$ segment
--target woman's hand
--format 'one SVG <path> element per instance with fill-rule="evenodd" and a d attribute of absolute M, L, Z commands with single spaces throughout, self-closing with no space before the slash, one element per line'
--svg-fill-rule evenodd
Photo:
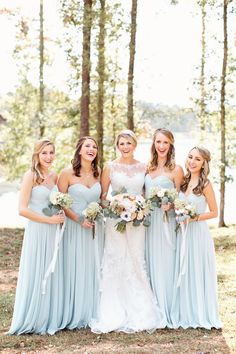
<path fill-rule="evenodd" d="M 81 225 L 85 228 L 93 228 L 94 224 L 95 223 L 91 223 L 88 219 L 85 218 Z"/>
<path fill-rule="evenodd" d="M 54 215 L 50 217 L 49 218 L 49 223 L 52 224 L 63 224 L 65 220 L 65 216 L 64 212 L 60 212 L 59 214 Z"/>
<path fill-rule="evenodd" d="M 161 206 L 162 210 L 167 212 L 168 211 L 171 209 L 172 205 L 171 203 L 166 203 L 168 204 L 162 204 Z"/>

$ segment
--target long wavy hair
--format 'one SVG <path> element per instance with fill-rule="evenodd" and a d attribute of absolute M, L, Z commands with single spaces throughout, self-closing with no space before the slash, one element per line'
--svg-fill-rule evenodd
<path fill-rule="evenodd" d="M 170 143 L 170 147 L 168 152 L 166 161 L 164 166 L 168 168 L 169 170 L 173 170 L 176 166 L 175 161 L 175 156 L 174 137 L 172 133 L 172 132 L 167 129 L 163 128 L 160 128 L 156 129 L 153 135 L 153 139 L 151 149 L 151 159 L 148 165 L 148 171 L 152 171 L 156 169 L 158 166 L 158 154 L 155 147 L 155 142 L 157 134 L 161 133 L 162 134 L 168 139 Z"/>
<path fill-rule="evenodd" d="M 211 156 L 210 151 L 203 147 L 195 146 L 189 152 L 190 154 L 192 150 L 196 149 L 204 160 L 203 164 L 200 171 L 198 184 L 192 191 L 195 195 L 199 195 L 203 194 L 203 191 L 209 182 L 208 176 L 210 172 L 209 163 L 211 160 Z M 184 180 L 182 184 L 180 189 L 184 192 L 187 190 L 191 177 L 191 172 L 188 170 L 187 161 L 185 165 L 187 172 L 185 176 L 184 175 Z"/>
<path fill-rule="evenodd" d="M 42 173 L 39 159 L 39 155 L 43 149 L 47 146 L 51 145 L 53 148 L 54 153 L 55 151 L 55 145 L 48 139 L 43 139 L 39 140 L 35 143 L 33 153 L 32 155 L 31 170 L 34 174 L 34 183 L 39 184 L 41 184 L 44 180 L 46 178 L 44 178 Z"/>
<path fill-rule="evenodd" d="M 117 135 L 115 143 L 116 147 L 118 147 L 120 138 L 122 137 L 127 139 L 131 139 L 136 147 L 137 145 L 137 138 L 133 131 L 128 129 L 124 130 L 123 130 Z"/>
<path fill-rule="evenodd" d="M 80 177 L 81 163 L 81 156 L 80 152 L 83 144 L 87 139 L 92 140 L 96 145 L 98 149 L 98 145 L 95 139 L 89 136 L 84 136 L 79 139 L 77 143 L 76 148 L 72 162 L 71 160 L 73 171 L 75 172 L 75 176 Z M 96 179 L 99 175 L 98 164 L 98 153 L 95 158 L 92 162 L 92 167 L 93 175 Z"/>

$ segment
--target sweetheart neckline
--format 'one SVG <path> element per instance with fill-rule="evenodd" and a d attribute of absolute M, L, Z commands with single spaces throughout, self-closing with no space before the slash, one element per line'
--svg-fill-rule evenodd
<path fill-rule="evenodd" d="M 97 184 L 99 184 L 98 180 L 97 182 L 95 182 L 92 186 L 88 187 L 89 186 L 83 185 L 83 184 L 78 182 L 70 185 L 68 188 L 68 189 L 72 187 L 72 186 L 79 185 L 87 189 L 91 189 Z"/>

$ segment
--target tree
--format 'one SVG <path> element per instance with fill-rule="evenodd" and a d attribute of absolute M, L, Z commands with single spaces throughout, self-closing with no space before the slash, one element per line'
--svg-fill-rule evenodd
<path fill-rule="evenodd" d="M 220 169 L 220 208 L 219 223 L 219 227 L 225 226 L 224 216 L 225 196 L 225 182 L 226 178 L 225 174 L 226 166 L 226 161 L 225 138 L 225 132 L 226 128 L 225 124 L 226 118 L 225 112 L 226 84 L 227 67 L 228 49 L 228 43 L 227 24 L 227 20 L 228 0 L 223 0 L 223 35 L 224 33 L 223 52 L 222 73 L 221 78 L 220 111 L 220 116 L 221 138 L 221 155 L 220 162 L 221 160 Z"/>
<path fill-rule="evenodd" d="M 43 137 L 45 131 L 44 120 L 44 76 L 43 72 L 44 66 L 44 39 L 43 20 L 44 22 L 43 15 L 43 0 L 40 0 L 40 10 L 39 14 L 40 20 L 40 26 L 39 47 L 39 56 L 40 60 L 39 69 L 39 107 L 38 111 L 39 127 L 39 137 Z"/>
<path fill-rule="evenodd" d="M 127 116 L 127 123 L 128 129 L 134 130 L 134 122 L 133 101 L 133 88 L 134 74 L 134 70 L 135 52 L 136 44 L 137 14 L 137 0 L 132 0 L 131 17 L 130 41 L 129 48 L 129 52 L 130 56 L 129 60 L 128 79 L 128 86 L 127 103 L 128 107 Z"/>
<path fill-rule="evenodd" d="M 199 5 L 201 8 L 202 30 L 201 39 L 201 63 L 200 84 L 200 93 L 201 91 L 200 100 L 200 110 L 199 115 L 200 121 L 201 139 L 203 134 L 205 130 L 206 124 L 205 125 L 206 115 L 206 105 L 205 98 L 206 100 L 205 75 L 205 65 L 206 57 L 205 59 L 206 53 L 206 43 L 205 38 L 206 26 L 205 21 L 206 23 L 206 0 L 201 0 L 199 1 Z"/>
<path fill-rule="evenodd" d="M 103 166 L 103 132 L 104 110 L 104 92 L 105 70 L 105 37 L 106 33 L 105 26 L 106 17 L 105 4 L 106 6 L 105 0 L 100 0 L 100 8 L 99 25 L 98 48 L 98 62 L 97 66 L 98 78 L 98 82 L 97 105 L 97 125 L 96 123 L 97 131 L 97 140 L 99 148 L 100 163 L 101 169 Z"/>
<path fill-rule="evenodd" d="M 90 57 L 91 37 L 92 15 L 92 0 L 84 0 L 83 25 L 83 42 L 82 65 L 82 88 L 80 104 L 80 136 L 89 135 L 89 122 L 90 114 L 89 110 L 90 98 Z"/>

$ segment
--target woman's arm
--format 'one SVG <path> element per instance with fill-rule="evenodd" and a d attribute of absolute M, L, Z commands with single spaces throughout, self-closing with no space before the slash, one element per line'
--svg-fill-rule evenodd
<path fill-rule="evenodd" d="M 104 200 L 106 200 L 110 184 L 110 171 L 109 167 L 105 167 L 102 173 L 101 180 L 102 193 L 101 198 L 102 202 Z"/>
<path fill-rule="evenodd" d="M 64 169 L 59 176 L 58 181 L 58 187 L 59 191 L 63 193 L 67 193 L 69 188 L 70 184 L 71 171 L 68 169 Z M 72 209 L 68 208 L 66 209 L 64 209 L 66 216 L 72 220 L 76 222 L 79 222 L 79 215 L 76 214 Z M 81 220 L 82 222 L 82 217 Z"/>
<path fill-rule="evenodd" d="M 20 192 L 19 203 L 19 214 L 33 221 L 38 222 L 53 224 L 63 223 L 64 221 L 64 216 L 62 215 L 54 215 L 50 217 L 45 215 L 46 216 L 39 214 L 38 213 L 28 208 L 28 206 L 33 186 L 33 175 L 32 171 L 27 171 L 24 176 L 23 179 Z"/>
<path fill-rule="evenodd" d="M 201 221 L 210 219 L 215 218 L 218 216 L 218 210 L 215 195 L 211 182 L 210 184 L 210 181 L 204 189 L 203 193 L 206 198 L 207 204 L 208 204 L 209 212 L 203 213 L 198 215 L 195 220 L 197 221 Z"/>
<path fill-rule="evenodd" d="M 175 187 L 177 190 L 179 192 L 181 184 L 182 184 L 184 176 L 183 170 L 181 166 L 177 165 L 175 168 L 174 173 L 174 181 Z"/>

